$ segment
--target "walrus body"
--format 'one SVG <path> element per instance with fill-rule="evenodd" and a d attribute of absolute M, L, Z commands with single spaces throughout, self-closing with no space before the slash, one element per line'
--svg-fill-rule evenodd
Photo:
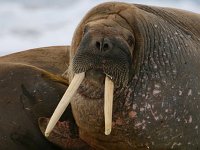
<path fill-rule="evenodd" d="M 66 68 L 65 61 L 59 56 L 60 52 L 63 56 L 67 56 L 67 47 L 62 47 L 58 48 L 42 48 L 24 52 L 22 52 L 2 57 L 0 57 L 0 115 L 0 149 L 5 150 L 18 150 L 16 149 L 24 150 L 31 149 L 29 150 L 43 149 L 47 149 L 51 150 L 60 149 L 49 142 L 44 138 L 40 131 L 38 127 L 38 118 L 46 116 L 46 117 L 50 116 L 63 93 L 66 88 L 66 86 L 60 84 L 52 81 L 47 78 L 47 75 L 49 75 L 48 71 L 52 73 L 58 72 L 57 74 L 62 71 L 62 67 Z M 59 61 L 60 64 L 55 67 L 54 65 L 51 65 L 54 60 L 55 63 Z M 53 53 L 52 50 L 55 50 L 58 49 L 56 53 L 58 60 L 55 55 L 50 55 Z M 48 59 L 46 57 L 48 52 Z M 45 57 L 45 59 L 41 59 Z"/>
<path fill-rule="evenodd" d="M 10 113 L 19 109 L 21 115 L 16 118 L 22 118 L 23 123 L 17 126 L 25 127 L 26 131 L 30 131 L 32 136 L 25 134 L 21 137 L 29 137 L 33 138 L 34 144 L 27 146 L 25 140 L 21 142 L 20 138 L 9 138 L 8 142 L 1 142 L 3 148 L 10 145 L 10 149 L 17 149 L 16 147 L 23 149 L 22 145 L 32 149 L 52 147 L 44 139 L 36 128 L 36 122 L 28 121 L 34 119 L 34 117 L 27 117 L 26 111 L 36 103 L 31 101 L 35 89 L 39 91 L 43 99 L 49 100 L 46 105 L 41 105 L 37 116 L 49 117 L 49 113 L 52 113 L 53 101 L 57 101 L 65 88 L 59 84 L 42 78 L 40 74 L 47 74 L 48 78 L 53 78 L 56 72 L 64 72 L 63 65 L 56 67 L 64 62 L 71 64 L 68 70 L 70 81 L 74 74 L 86 72 L 86 77 L 78 90 L 71 103 L 73 115 L 76 123 L 79 129 L 79 135 L 81 139 L 95 149 L 198 149 L 200 141 L 199 132 L 200 118 L 199 114 L 200 94 L 200 85 L 199 83 L 200 73 L 199 69 L 200 65 L 200 18 L 199 14 L 174 9 L 122 3 L 104 3 L 91 10 L 83 19 L 77 28 L 75 33 L 70 51 L 70 56 L 66 55 L 66 62 L 62 59 L 58 60 L 57 66 L 51 63 L 44 63 L 46 59 L 55 55 L 50 51 L 38 59 L 35 64 L 29 60 L 36 58 L 37 53 L 27 56 L 31 59 L 22 59 L 15 54 L 10 59 L 0 58 L 2 69 L 0 71 L 0 87 L 3 89 L 0 94 L 4 97 L 1 101 L 1 114 L 5 114 L 3 123 L 8 126 L 1 127 L 1 134 L 6 137 L 11 135 L 6 129 L 12 130 L 8 127 L 10 120 L 19 121 Z M 105 76 L 109 76 L 113 81 L 115 85 L 113 112 L 112 132 L 109 136 L 104 135 L 103 98 L 103 80 Z M 20 64 L 12 64 L 16 57 L 16 62 L 32 64 L 41 67 L 43 71 L 32 68 L 28 71 L 26 71 L 26 65 L 22 67 Z M 51 141 L 55 143 L 63 143 L 62 136 L 57 139 Z M 13 130 L 18 132 L 17 135 L 24 132 L 21 128 Z M 44 92 L 46 91 L 54 95 L 48 97 Z M 56 78 L 55 80 L 62 83 L 64 79 Z M 16 105 L 8 101 L 15 99 Z M 44 70 L 52 72 L 54 75 L 44 72 Z M 10 80 L 9 85 L 2 80 Z M 64 120 L 68 120 L 73 116 L 67 116 Z M 43 126 L 44 121 L 41 121 L 39 126 Z M 13 95 L 11 91 L 19 91 Z M 72 147 L 62 146 L 67 149 Z M 21 73 L 28 72 L 28 81 L 26 73 Z M 40 113 L 43 111 L 47 111 L 47 113 Z M 6 120 L 8 116 L 11 118 Z"/>
<path fill-rule="evenodd" d="M 34 49 L 23 52 L 17 53 L 2 57 L 0 57 L 0 132 L 0 150 L 38 150 L 42 149 L 55 150 L 61 150 L 60 146 L 58 147 L 47 141 L 40 131 L 39 125 L 46 122 L 43 117 L 50 117 L 54 109 L 67 87 L 68 81 L 61 77 L 61 75 L 66 69 L 68 62 L 67 58 L 69 53 L 69 47 L 59 46 L 61 47 L 51 47 Z M 67 142 L 64 144 L 68 149 L 73 148 L 83 148 L 87 145 L 78 138 L 78 130 L 72 115 L 71 108 L 68 108 L 63 116 L 65 133 L 69 133 L 69 136 L 62 137 L 59 139 L 67 139 Z M 58 145 L 63 141 L 56 142 L 53 142 Z M 74 145 L 78 143 L 80 145 Z"/>
<path fill-rule="evenodd" d="M 104 3 L 91 10 L 83 19 L 79 25 L 74 35 L 71 50 L 71 72 L 77 74 L 82 72 L 86 72 L 86 77 L 72 101 L 72 110 L 80 132 L 80 137 L 97 149 L 190 149 L 198 149 L 200 141 L 199 133 L 200 117 L 200 81 L 200 73 L 199 69 L 200 65 L 200 15 L 194 13 L 181 10 L 140 5 L 135 5 L 123 3 Z M 103 74 L 110 77 L 117 86 L 115 89 L 113 107 L 113 116 L 112 131 L 109 136 L 104 135 L 103 98 L 103 85 L 102 80 Z"/>

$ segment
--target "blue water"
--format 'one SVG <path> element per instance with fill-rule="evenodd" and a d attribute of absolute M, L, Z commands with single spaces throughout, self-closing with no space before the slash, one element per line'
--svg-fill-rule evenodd
<path fill-rule="evenodd" d="M 89 9 L 98 4 L 107 0 L 0 0 L 0 56 L 3 55 L 15 52 L 32 48 L 47 46 L 58 45 L 70 45 L 73 33 L 77 25 Z M 152 5 L 170 7 L 178 8 L 188 10 L 195 12 L 200 13 L 200 0 L 141 0 L 126 0 L 123 2 L 138 3 Z"/>

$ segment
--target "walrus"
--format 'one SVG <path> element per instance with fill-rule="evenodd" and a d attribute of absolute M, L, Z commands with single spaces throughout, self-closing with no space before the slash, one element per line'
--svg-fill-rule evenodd
<path fill-rule="evenodd" d="M 62 77 L 62 75 L 69 63 L 67 57 L 69 57 L 69 46 L 50 46 L 52 47 L 38 48 L 24 51 L 0 57 L 0 133 L 0 150 L 38 150 L 42 149 L 55 150 L 61 150 L 63 146 L 68 149 L 87 149 L 90 147 L 78 137 L 78 128 L 72 114 L 71 107 L 67 108 L 63 116 L 60 120 L 61 122 L 57 124 L 57 127 L 61 126 L 64 131 L 62 134 L 67 134 L 67 136 L 58 137 L 58 131 L 53 138 L 53 143 L 46 140 L 42 134 L 39 127 L 43 125 L 53 112 L 54 109 L 68 86 L 68 80 Z M 55 142 L 56 136 L 59 140 L 57 143 Z M 54 131 L 56 131 L 55 127 Z"/>
<path fill-rule="evenodd" d="M 68 76 L 71 83 L 51 118 L 44 134 L 49 137 L 51 131 L 70 102 L 74 118 L 79 129 L 79 137 L 95 149 L 198 149 L 200 145 L 199 129 L 200 121 L 199 110 L 200 100 L 200 73 L 199 69 L 200 65 L 200 15 L 192 12 L 176 9 L 115 2 L 107 2 L 99 5 L 90 10 L 82 20 L 78 26 L 74 34 L 70 50 Z"/>

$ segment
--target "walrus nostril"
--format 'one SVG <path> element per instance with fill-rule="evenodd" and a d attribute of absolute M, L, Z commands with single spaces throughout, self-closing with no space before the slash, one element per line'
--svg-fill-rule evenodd
<path fill-rule="evenodd" d="M 104 52 L 105 51 L 109 49 L 109 44 L 108 43 L 104 43 L 103 48 Z"/>
<path fill-rule="evenodd" d="M 99 50 L 101 50 L 101 43 L 98 41 L 96 41 L 96 48 Z"/>

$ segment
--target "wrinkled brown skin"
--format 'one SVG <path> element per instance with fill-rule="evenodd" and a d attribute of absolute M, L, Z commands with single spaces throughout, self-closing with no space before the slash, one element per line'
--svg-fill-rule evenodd
<path fill-rule="evenodd" d="M 54 150 L 59 150 L 62 148 L 69 149 L 73 149 L 77 140 L 79 144 L 76 148 L 83 148 L 87 145 L 78 138 L 78 129 L 74 121 L 71 111 L 71 107 L 68 107 L 60 121 L 64 120 L 63 124 L 67 124 L 69 128 L 62 127 L 69 133 L 68 138 L 63 136 L 59 138 L 60 142 L 54 142 L 57 146 L 54 145 L 45 138 L 40 131 L 39 124 L 41 128 L 46 121 L 40 117 L 45 117 L 49 118 L 52 114 L 56 106 L 61 98 L 67 87 L 68 81 L 61 76 L 68 66 L 69 51 L 69 47 L 65 46 L 50 47 L 33 49 L 1 57 L 0 58 L 0 129 L 0 150 L 39 150 L 43 149 Z M 58 143 L 64 142 L 64 140 L 68 141 L 68 145 L 64 146 Z"/>
<path fill-rule="evenodd" d="M 79 129 L 80 137 L 96 149 L 191 149 L 198 149 L 200 146 L 199 127 L 200 123 L 200 81 L 200 73 L 199 69 L 200 65 L 200 15 L 190 12 L 182 10 L 149 6 L 128 4 L 124 3 L 104 3 L 92 9 L 83 19 L 77 28 L 74 35 L 70 53 L 70 61 L 72 65 L 81 64 L 82 58 L 77 61 L 73 62 L 73 58 L 80 58 L 80 53 L 86 51 L 89 53 L 91 46 L 87 48 L 88 43 L 92 42 L 99 38 L 97 35 L 104 36 L 111 35 L 109 27 L 120 29 L 119 33 L 124 33 L 123 28 L 133 33 L 135 40 L 134 48 L 130 50 L 134 74 L 128 85 L 120 89 L 122 91 L 117 90 L 118 96 L 114 95 L 113 118 L 113 126 L 111 134 L 108 136 L 104 135 L 103 94 L 100 92 L 97 94 L 95 90 L 103 91 L 94 86 L 87 90 L 87 88 L 94 85 L 88 79 L 84 81 L 85 90 L 79 91 L 74 98 L 72 102 L 72 111 Z M 86 24 L 89 24 L 89 28 L 95 31 L 91 36 L 92 41 L 85 40 L 84 30 Z M 73 71 L 78 72 L 80 68 L 76 70 L 77 66 L 71 66 L 76 69 L 71 71 L 70 81 L 73 75 Z M 100 93 L 100 97 L 90 98 L 92 94 L 94 96 Z M 88 62 L 94 60 L 84 55 Z M 88 64 L 82 64 L 83 67 L 89 68 Z M 90 64 L 92 66 L 99 66 L 102 64 Z M 99 87 L 104 85 L 99 83 Z M 113 43 L 117 45 L 120 43 Z"/>

